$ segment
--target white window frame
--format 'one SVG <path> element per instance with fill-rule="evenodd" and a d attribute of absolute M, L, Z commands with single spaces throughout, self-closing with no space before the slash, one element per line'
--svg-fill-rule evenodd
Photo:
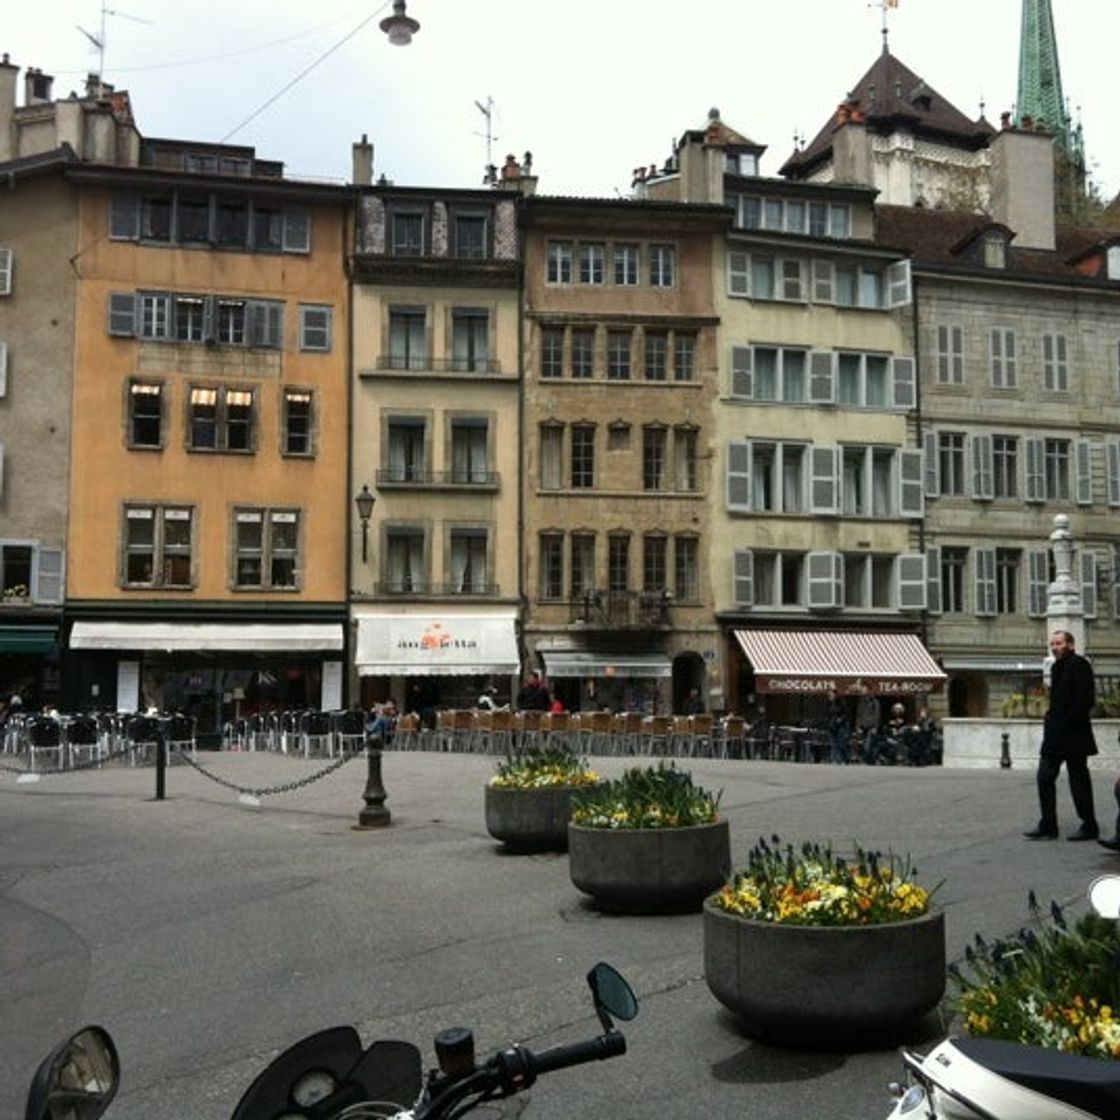
<path fill-rule="evenodd" d="M 990 374 L 991 384 L 994 388 L 1013 389 L 1017 387 L 1016 332 L 1011 328 L 993 327 L 990 333 Z"/>
<path fill-rule="evenodd" d="M 810 551 L 805 555 L 806 606 L 811 611 L 827 611 L 836 610 L 842 607 L 844 599 L 844 558 L 839 552 L 825 551 Z"/>
<path fill-rule="evenodd" d="M 1067 338 L 1064 334 L 1047 332 L 1042 335 L 1042 345 L 1043 387 L 1047 392 L 1063 393 L 1068 392 L 1069 387 Z"/>
<path fill-rule="evenodd" d="M 299 304 L 299 347 L 301 351 L 327 353 L 331 351 L 333 338 L 333 309 L 332 305 Z"/>
<path fill-rule="evenodd" d="M 896 408 L 895 395 L 895 370 L 893 366 L 894 357 L 888 354 L 849 350 L 835 351 L 834 373 L 836 402 L 839 407 L 847 409 L 868 409 L 879 410 Z M 859 359 L 859 399 L 855 402 L 841 401 L 840 396 L 840 361 L 841 357 L 854 357 Z M 884 404 L 868 404 L 868 358 L 882 359 L 885 363 L 885 384 L 886 400 Z M 911 363 L 913 359 L 903 359 Z M 904 373 L 906 367 L 900 367 Z"/>
<path fill-rule="evenodd" d="M 14 262 L 14 254 L 12 248 L 0 248 L 0 296 L 7 296 L 11 294 L 13 284 Z"/>
<path fill-rule="evenodd" d="M 753 587 L 753 551 L 749 549 L 733 551 L 732 576 L 732 601 L 738 607 L 752 607 L 754 602 Z"/>
<path fill-rule="evenodd" d="M 935 356 L 937 367 L 937 384 L 948 385 L 962 385 L 964 380 L 963 327 L 952 324 L 938 324 L 935 329 Z"/>
<path fill-rule="evenodd" d="M 996 549 L 992 547 L 972 548 L 973 573 L 974 577 L 973 597 L 975 614 L 979 617 L 990 617 L 996 615 Z"/>
<path fill-rule="evenodd" d="M 233 532 L 231 587 L 232 591 L 296 591 L 300 589 L 302 578 L 302 552 L 304 545 L 304 537 L 301 511 L 290 507 L 239 507 L 232 510 Z M 241 556 L 252 551 L 241 547 L 238 535 L 238 525 L 244 523 L 260 524 L 260 581 L 256 583 L 241 582 L 239 564 Z M 273 582 L 272 577 L 273 561 L 279 553 L 286 555 L 288 550 L 281 550 L 275 543 L 275 524 L 296 524 L 296 541 L 291 582 Z"/>
<path fill-rule="evenodd" d="M 992 450 L 992 436 L 986 433 L 969 435 L 967 443 L 969 456 L 971 487 L 971 498 L 978 501 L 991 501 L 994 497 L 994 476 Z"/>
<path fill-rule="evenodd" d="M 549 240 L 546 244 L 546 283 L 550 285 L 565 285 L 573 283 L 574 269 L 574 247 L 571 240 Z"/>
<path fill-rule="evenodd" d="M 674 288 L 677 283 L 677 270 L 676 245 L 664 243 L 653 243 L 648 246 L 647 253 L 649 282 L 651 287 L 660 288 Z"/>

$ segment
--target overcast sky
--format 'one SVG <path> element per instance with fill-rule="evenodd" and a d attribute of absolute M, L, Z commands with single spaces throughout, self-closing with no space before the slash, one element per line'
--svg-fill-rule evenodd
<path fill-rule="evenodd" d="M 792 149 L 795 132 L 810 140 L 881 50 L 881 9 L 863 0 L 411 0 L 408 11 L 422 26 L 410 47 L 391 47 L 376 25 L 392 9 L 388 0 L 120 0 L 107 0 L 105 79 L 128 91 L 144 135 L 222 141 L 255 145 L 260 155 L 285 161 L 288 175 L 345 179 L 350 175 L 350 145 L 365 131 L 374 143 L 376 172 L 404 185 L 478 186 L 486 163 L 485 119 L 475 104 L 493 98 L 493 162 L 531 149 L 541 193 L 613 196 L 628 193 L 634 167 L 663 162 L 684 129 L 702 127 L 712 106 L 736 129 L 768 147 L 762 173 L 774 176 Z M 901 0 L 889 14 L 891 51 L 970 118 L 978 115 L 982 100 L 994 125 L 1015 100 L 1021 0 Z M 1091 174 L 1110 198 L 1120 190 L 1120 130 L 1112 119 L 1120 7 L 1116 0 L 1053 0 L 1065 95 L 1081 111 Z M 97 53 L 77 27 L 99 35 L 103 0 L 7 0 L 0 45 L 20 67 L 36 66 L 56 76 L 55 96 L 65 96 L 97 62 Z M 244 127 L 239 127 L 281 89 L 373 14 L 377 16 Z"/>

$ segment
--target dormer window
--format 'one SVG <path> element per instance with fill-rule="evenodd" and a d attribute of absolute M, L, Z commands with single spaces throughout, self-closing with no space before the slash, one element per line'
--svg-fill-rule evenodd
<path fill-rule="evenodd" d="M 1113 280 L 1120 280 L 1120 245 L 1113 245 L 1108 247 L 1106 264 L 1107 268 L 1107 278 Z"/>
<path fill-rule="evenodd" d="M 759 173 L 759 159 L 757 153 L 744 152 L 736 155 L 728 155 L 728 170 L 732 173 L 742 176 L 757 177 Z"/>
<path fill-rule="evenodd" d="M 984 263 L 985 267 L 1002 269 L 1006 267 L 1006 239 L 1000 234 L 995 232 L 986 234 L 983 241 Z"/>

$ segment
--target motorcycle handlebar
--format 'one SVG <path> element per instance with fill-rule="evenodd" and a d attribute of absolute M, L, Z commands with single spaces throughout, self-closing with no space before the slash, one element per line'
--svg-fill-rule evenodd
<path fill-rule="evenodd" d="M 596 1060 L 603 1060 L 624 1054 L 626 1050 L 626 1040 L 621 1032 L 611 1031 L 596 1038 L 583 1042 L 559 1046 L 531 1056 L 531 1067 L 535 1073 L 540 1074 Z"/>

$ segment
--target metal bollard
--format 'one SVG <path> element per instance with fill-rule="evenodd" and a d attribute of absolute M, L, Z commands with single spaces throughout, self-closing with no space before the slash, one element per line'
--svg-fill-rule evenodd
<path fill-rule="evenodd" d="M 359 828 L 377 828 L 389 826 L 391 820 L 391 812 L 384 804 L 387 794 L 382 779 L 381 766 L 382 750 L 371 741 L 367 748 L 367 783 L 363 793 L 364 806 L 359 815 Z"/>
<path fill-rule="evenodd" d="M 1005 731 L 1001 735 L 1001 739 L 1000 768 L 1005 769 L 1011 768 L 1012 764 L 1010 753 L 1010 737 L 1009 732 Z"/>
<path fill-rule="evenodd" d="M 167 752 L 167 745 L 166 736 L 161 729 L 156 742 L 157 751 L 156 758 L 156 787 L 155 800 L 165 800 Z"/>

